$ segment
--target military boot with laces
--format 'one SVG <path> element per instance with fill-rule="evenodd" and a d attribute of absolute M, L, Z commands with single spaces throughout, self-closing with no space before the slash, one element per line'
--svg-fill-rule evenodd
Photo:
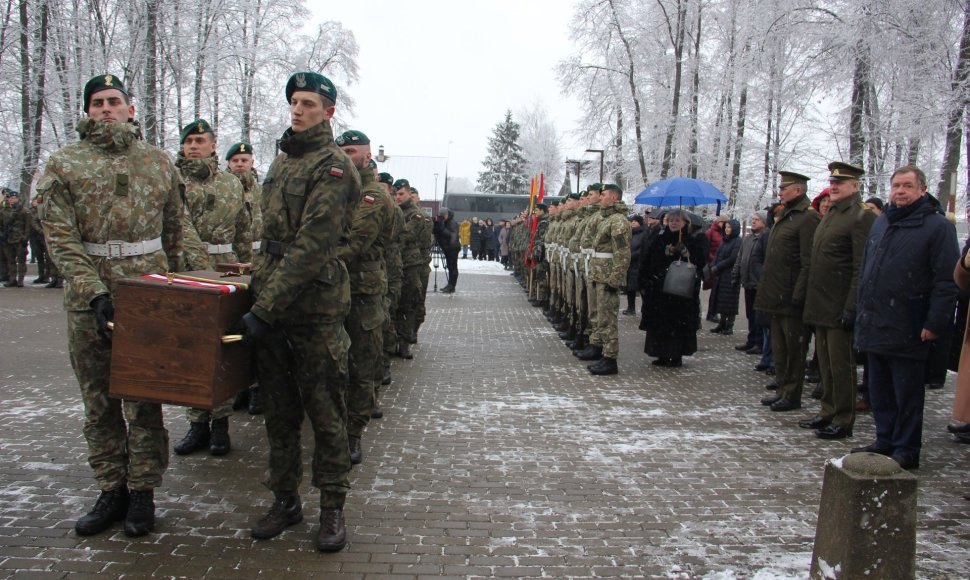
<path fill-rule="evenodd" d="M 295 493 L 284 493 L 276 492 L 275 500 L 268 513 L 254 525 L 251 531 L 252 537 L 256 539 L 268 539 L 276 536 L 283 532 L 286 527 L 302 522 L 302 505 L 299 495 Z"/>
<path fill-rule="evenodd" d="M 123 520 L 128 510 L 129 504 L 129 493 L 127 487 L 123 485 L 113 490 L 101 492 L 92 510 L 78 520 L 75 525 L 75 531 L 78 535 L 85 536 L 101 533 L 110 527 L 112 523 Z"/>
<path fill-rule="evenodd" d="M 342 550 L 346 543 L 346 529 L 343 508 L 327 508 L 321 507 L 320 516 L 320 527 L 318 531 L 316 544 L 318 551 L 327 552 L 334 552 Z"/>
<path fill-rule="evenodd" d="M 186 455 L 209 447 L 211 434 L 210 427 L 208 422 L 190 422 L 190 429 L 183 438 L 174 448 L 174 452 L 179 455 Z"/>
<path fill-rule="evenodd" d="M 351 463 L 354 465 L 359 464 L 362 462 L 363 455 L 362 454 L 361 437 L 349 436 L 348 438 Z"/>
<path fill-rule="evenodd" d="M 145 535 L 154 530 L 155 520 L 155 512 L 154 495 L 153 490 L 141 491 L 136 491 L 132 490 L 130 494 L 130 500 L 124 526 L 125 535 L 131 537 L 137 537 Z"/>

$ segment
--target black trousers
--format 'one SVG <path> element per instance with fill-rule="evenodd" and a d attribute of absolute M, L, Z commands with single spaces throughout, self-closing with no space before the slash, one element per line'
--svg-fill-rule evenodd
<path fill-rule="evenodd" d="M 448 277 L 448 284 L 453 290 L 456 286 L 458 275 L 458 259 L 459 249 L 453 250 L 443 250 Z"/>

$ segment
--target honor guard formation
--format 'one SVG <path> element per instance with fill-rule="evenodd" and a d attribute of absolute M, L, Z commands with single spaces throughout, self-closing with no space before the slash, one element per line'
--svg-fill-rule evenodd
<path fill-rule="evenodd" d="M 317 72 L 298 72 L 280 88 L 290 108 L 290 125 L 278 140 L 279 152 L 261 181 L 256 172 L 252 144 L 237 141 L 220 154 L 216 127 L 200 118 L 182 128 L 176 157 L 144 142 L 126 86 L 111 73 L 93 77 L 83 88 L 84 117 L 76 127 L 81 140 L 52 153 L 28 208 L 18 192 L 6 190 L 0 213 L 1 275 L 7 287 L 24 286 L 28 243 L 39 267 L 35 283 L 63 289 L 70 359 L 83 398 L 88 459 L 101 493 L 93 507 L 73 525 L 77 535 L 100 534 L 122 521 L 126 536 L 145 536 L 155 528 L 154 492 L 169 463 L 169 438 L 159 402 L 109 398 L 116 297 L 121 279 L 195 271 L 214 271 L 229 263 L 251 266 L 251 303 L 229 330 L 253 354 L 255 375 L 238 396 L 207 409 L 187 406 L 185 432 L 172 451 L 180 456 L 203 451 L 219 457 L 232 451 L 229 420 L 234 408 L 263 415 L 269 449 L 264 485 L 273 493 L 272 506 L 251 527 L 251 537 L 267 541 L 303 519 L 301 429 L 306 417 L 312 429 L 310 483 L 319 490 L 319 522 L 313 542 L 320 552 L 340 551 L 348 541 L 344 513 L 352 466 L 363 462 L 362 441 L 369 421 L 382 418 L 381 388 L 392 383 L 392 358 L 412 359 L 425 313 L 433 248 L 439 250 L 448 275 L 442 294 L 456 293 L 459 256 L 502 261 L 593 378 L 619 374 L 619 315 L 637 315 L 650 363 L 677 372 L 697 350 L 705 312 L 713 333 L 732 336 L 743 293 L 748 334 L 736 350 L 759 358 L 756 368 L 775 377 L 760 405 L 776 413 L 801 409 L 809 345 L 822 410 L 796 423 L 822 439 L 852 438 L 856 413 L 871 409 L 876 423 L 875 442 L 853 449 L 889 456 L 905 469 L 919 468 L 925 384 L 941 384 L 952 342 L 959 349 L 963 321 L 953 322 L 959 288 L 970 288 L 970 258 L 959 250 L 955 230 L 927 189 L 925 174 L 911 165 L 892 174 L 890 202 L 860 199 L 861 168 L 838 161 L 829 164 L 829 188 L 812 203 L 806 176 L 782 170 L 777 203 L 740 220 L 720 215 L 711 223 L 680 207 L 631 212 L 618 184 L 591 184 L 585 191 L 538 203 L 495 228 L 491 220 L 456 223 L 454 211 L 443 207 L 433 219 L 420 208 L 419 192 L 403 177 L 377 172 L 368 135 L 357 129 L 334 136 L 332 122 L 339 100 L 334 83 Z M 970 442 L 970 397 L 958 398 L 951 431 Z M 863 364 L 863 398 L 857 398 L 857 364 Z"/>

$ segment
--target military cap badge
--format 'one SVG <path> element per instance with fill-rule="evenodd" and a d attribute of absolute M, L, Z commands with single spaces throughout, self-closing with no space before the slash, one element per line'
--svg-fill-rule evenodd
<path fill-rule="evenodd" d="M 305 88 L 307 85 L 306 78 L 306 74 L 300 73 L 295 76 L 294 82 L 297 87 L 301 88 Z"/>
<path fill-rule="evenodd" d="M 109 87 L 112 86 L 113 79 L 112 75 L 108 74 L 110 75 L 105 75 L 104 80 L 104 85 Z"/>

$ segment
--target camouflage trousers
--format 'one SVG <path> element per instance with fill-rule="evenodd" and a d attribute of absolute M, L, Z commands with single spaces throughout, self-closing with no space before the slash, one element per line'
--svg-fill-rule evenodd
<path fill-rule="evenodd" d="M 384 366 L 390 366 L 390 359 L 396 353 L 398 342 L 397 333 L 395 322 L 399 306 L 402 282 L 402 273 L 399 269 L 395 276 L 389 268 L 388 273 L 388 286 L 387 293 L 383 296 L 384 321 L 382 326 L 383 336 L 382 344 L 383 346 L 383 362 Z"/>
<path fill-rule="evenodd" d="M 544 301 L 549 299 L 549 266 L 547 262 L 541 262 L 535 266 L 533 275 L 535 280 L 536 296 L 538 300 Z"/>
<path fill-rule="evenodd" d="M 579 274 L 574 278 L 575 290 L 575 307 L 577 324 L 585 329 L 588 333 L 591 328 L 588 308 L 589 304 L 587 294 L 587 283 L 584 272 L 583 260 L 579 261 Z"/>
<path fill-rule="evenodd" d="M 563 311 L 568 316 L 570 323 L 575 323 L 578 319 L 576 315 L 575 300 L 576 295 L 575 290 L 575 273 L 572 267 L 572 259 L 567 260 L 567 266 L 563 271 Z"/>
<path fill-rule="evenodd" d="M 399 300 L 398 308 L 394 322 L 398 340 L 410 342 L 417 332 L 418 327 L 417 318 L 419 312 L 423 307 L 426 284 L 422 287 L 424 280 L 423 271 L 425 267 L 421 265 L 404 267 L 402 278 L 401 292 Z"/>
<path fill-rule="evenodd" d="M 588 275 L 583 278 L 585 288 L 584 292 L 587 302 L 587 312 L 588 326 L 591 334 L 597 328 L 598 306 L 598 295 L 593 282 Z M 593 342 L 591 337 L 590 342 L 597 345 L 602 346 L 601 342 Z"/>
<path fill-rule="evenodd" d="M 351 301 L 351 307 L 344 325 L 350 340 L 350 347 L 348 363 L 349 377 L 346 400 L 347 410 L 347 431 L 349 436 L 361 437 L 375 405 L 376 395 L 383 373 L 382 367 L 374 363 L 381 357 L 383 349 L 382 325 L 384 321 L 384 313 L 382 305 L 382 296 L 354 294 Z"/>
<path fill-rule="evenodd" d="M 23 243 L 18 242 L 16 243 L 4 243 L 0 244 L 0 256 L 3 260 L 6 267 L 7 274 L 10 280 L 22 281 L 25 277 L 27 268 L 26 263 L 27 250 Z"/>
<path fill-rule="evenodd" d="M 186 411 L 186 419 L 190 422 L 202 422 L 207 423 L 212 420 L 219 419 L 230 416 L 233 412 L 232 406 L 233 402 L 233 398 L 231 398 L 211 410 L 195 408 L 188 408 Z"/>
<path fill-rule="evenodd" d="M 608 290 L 606 284 L 601 282 L 593 282 L 589 292 L 596 295 L 597 315 L 595 319 L 595 323 L 591 323 L 590 343 L 601 346 L 603 350 L 603 356 L 611 358 L 617 358 L 619 349 L 618 334 L 618 313 L 620 301 L 618 290 Z"/>
<path fill-rule="evenodd" d="M 111 349 L 111 342 L 97 334 L 95 317 L 92 311 L 76 312 L 68 312 L 68 343 L 71 363 L 79 383 L 85 414 L 83 431 L 88 447 L 88 461 L 94 472 L 99 488 L 105 492 L 126 484 L 133 490 L 144 491 L 160 486 L 169 460 L 167 431 L 164 427 L 161 404 L 125 401 L 108 397 Z"/>
<path fill-rule="evenodd" d="M 274 492 L 298 492 L 303 474 L 301 443 L 302 425 L 305 417 L 309 417 L 314 437 L 314 447 L 312 463 L 312 485 L 321 489 L 321 507 L 342 507 L 350 486 L 349 477 L 351 466 L 346 426 L 346 399 L 349 339 L 342 323 L 326 322 L 311 317 L 298 323 L 279 323 L 256 352 L 256 370 L 263 396 L 264 416 L 269 446 L 269 465 L 264 485 Z"/>
<path fill-rule="evenodd" d="M 416 336 L 419 328 L 426 318 L 426 296 L 432 269 L 429 264 L 422 267 L 420 284 L 421 294 L 420 300 L 417 304 L 417 308 L 415 312 L 415 320 L 414 335 Z"/>

